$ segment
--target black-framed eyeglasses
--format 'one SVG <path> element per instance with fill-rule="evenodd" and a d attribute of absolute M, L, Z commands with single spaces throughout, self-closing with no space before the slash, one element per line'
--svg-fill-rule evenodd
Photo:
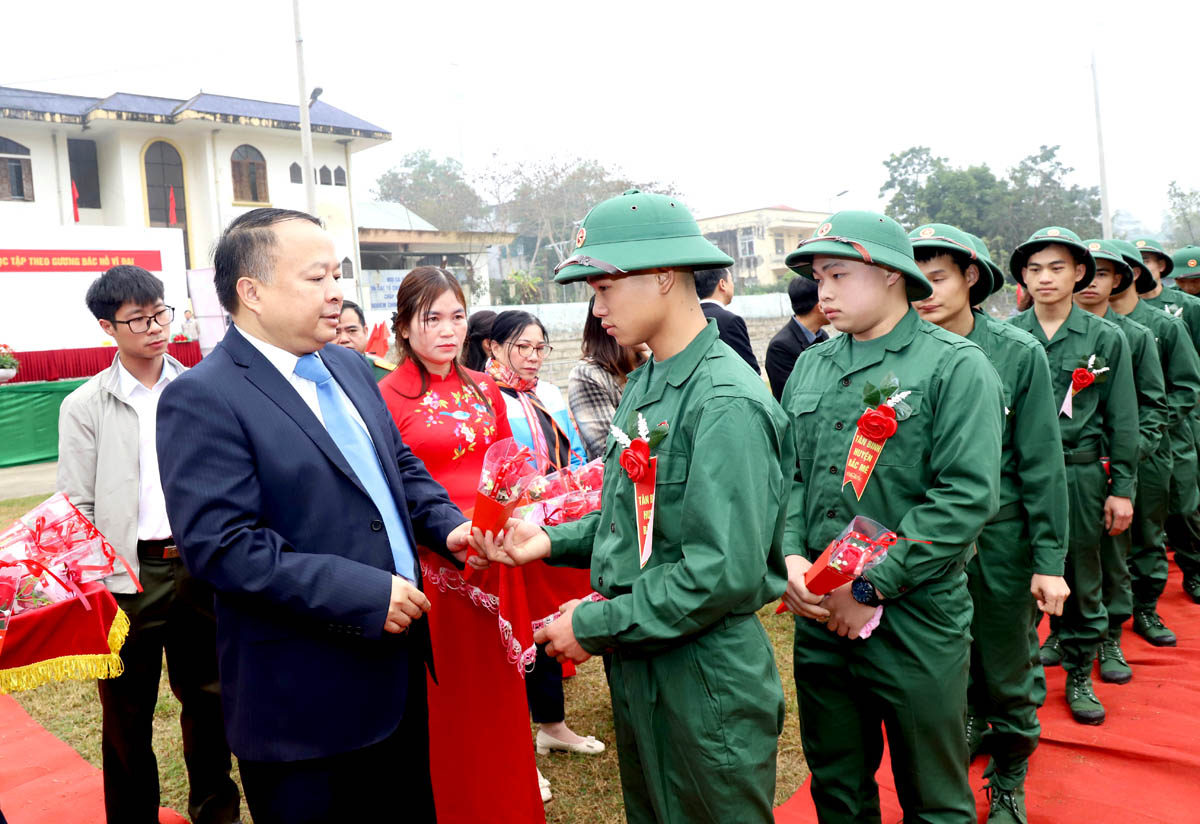
<path fill-rule="evenodd" d="M 539 357 L 544 359 L 549 357 L 553 351 L 554 347 L 548 344 L 536 345 L 525 343 L 515 343 L 510 345 L 523 357 L 527 359 L 533 356 L 535 352 Z"/>
<path fill-rule="evenodd" d="M 140 316 L 124 321 L 114 321 L 114 323 L 125 324 L 129 327 L 129 331 L 134 334 L 143 334 L 149 331 L 151 320 L 164 328 L 172 322 L 174 314 L 174 308 L 170 306 L 166 306 L 151 316 Z"/>

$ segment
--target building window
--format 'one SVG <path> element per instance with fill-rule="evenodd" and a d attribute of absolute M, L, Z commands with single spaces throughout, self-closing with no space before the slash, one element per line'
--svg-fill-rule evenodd
<path fill-rule="evenodd" d="M 739 230 L 738 243 L 738 256 L 742 258 L 754 257 L 754 229 L 750 227 L 744 227 Z"/>
<path fill-rule="evenodd" d="M 33 184 L 29 148 L 7 138 L 0 137 L 0 200 L 19 200 L 34 201 Z"/>
<path fill-rule="evenodd" d="M 353 280 L 355 275 L 354 270 L 354 265 L 349 257 L 344 257 L 340 266 L 342 280 Z"/>
<path fill-rule="evenodd" d="M 775 252 L 776 255 L 781 255 L 785 253 L 785 244 L 784 235 L 779 233 L 774 234 Z"/>
<path fill-rule="evenodd" d="M 68 152 L 70 175 L 78 193 L 77 204 L 79 208 L 101 208 L 100 189 L 98 171 L 97 149 L 95 141 L 86 139 L 68 139 Z"/>
<path fill-rule="evenodd" d="M 339 166 L 334 169 L 334 184 L 338 186 L 347 186 L 345 170 Z"/>
<path fill-rule="evenodd" d="M 322 185 L 332 185 L 332 181 L 331 170 L 326 166 L 322 166 L 319 171 L 319 183 Z"/>
<path fill-rule="evenodd" d="M 289 168 L 290 179 L 291 183 L 298 184 L 303 184 L 302 171 L 302 167 L 294 161 Z"/>
<path fill-rule="evenodd" d="M 188 242 L 186 196 L 182 157 L 172 145 L 162 140 L 157 140 L 146 148 L 144 163 L 146 190 L 146 205 L 150 226 L 182 229 L 186 266 L 190 269 L 190 248 Z"/>
<path fill-rule="evenodd" d="M 265 161 L 263 155 L 252 146 L 243 145 L 234 150 L 231 161 L 234 195 L 234 201 L 264 203 L 269 202 Z"/>

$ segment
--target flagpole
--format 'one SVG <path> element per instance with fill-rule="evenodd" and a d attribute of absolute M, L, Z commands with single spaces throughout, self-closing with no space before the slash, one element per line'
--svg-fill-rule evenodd
<path fill-rule="evenodd" d="M 299 95 L 299 108 L 303 166 L 302 170 L 305 189 L 307 210 L 309 214 L 316 215 L 315 162 L 313 153 L 309 107 L 309 97 L 305 77 L 303 50 L 303 39 L 301 35 L 300 0 L 293 0 L 294 23 L 296 42 L 297 71 Z"/>
<path fill-rule="evenodd" d="M 1101 121 L 1100 101 L 1095 51 L 1092 51 L 1091 69 L 1093 82 L 1096 128 L 1098 150 L 1102 220 L 1102 235 L 1106 240 L 1113 237 L 1112 220 L 1109 205 Z"/>

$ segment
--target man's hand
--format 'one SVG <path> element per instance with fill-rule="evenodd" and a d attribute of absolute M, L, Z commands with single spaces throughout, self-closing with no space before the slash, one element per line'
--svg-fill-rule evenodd
<path fill-rule="evenodd" d="M 457 527 L 448 535 L 446 544 L 447 548 L 458 562 L 474 570 L 479 571 L 487 569 L 490 563 L 486 557 L 479 554 L 473 550 L 469 542 L 471 535 L 471 521 L 466 521 Z"/>
<path fill-rule="evenodd" d="M 815 595 L 809 592 L 804 582 L 804 575 L 813 564 L 800 555 L 788 555 L 785 559 L 788 571 L 788 583 L 782 601 L 790 611 L 804 617 L 820 621 L 828 619 L 830 612 L 821 605 L 825 596 Z"/>
<path fill-rule="evenodd" d="M 406 631 L 413 621 L 420 618 L 430 610 L 431 605 L 428 599 L 417 587 L 401 576 L 393 575 L 392 580 L 391 600 L 383 631 L 394 633 L 400 633 Z"/>
<path fill-rule="evenodd" d="M 829 613 L 827 628 L 841 636 L 848 636 L 852 639 L 857 639 L 862 628 L 874 615 L 877 608 L 859 603 L 851 595 L 851 584 L 847 583 L 832 591 L 824 601 Z"/>
<path fill-rule="evenodd" d="M 550 538 L 543 529 L 521 520 L 510 518 L 499 536 L 494 536 L 490 531 L 485 534 L 476 528 L 471 532 L 470 546 L 492 562 L 515 566 L 546 558 L 550 553 Z"/>
<path fill-rule="evenodd" d="M 582 663 L 592 656 L 579 645 L 573 631 L 572 618 L 576 607 L 581 603 L 581 599 L 574 599 L 560 606 L 560 616 L 547 626 L 536 632 L 534 636 L 535 643 L 546 643 L 546 654 L 563 664 L 568 661 L 578 664 Z"/>
<path fill-rule="evenodd" d="M 1104 506 L 1105 528 L 1110 536 L 1116 536 L 1128 529 L 1131 524 L 1133 512 L 1133 505 L 1129 498 L 1113 496 L 1107 496 Z"/>
<path fill-rule="evenodd" d="M 1064 602 L 1070 594 L 1070 590 L 1063 577 L 1037 574 L 1033 574 L 1031 582 L 1031 592 L 1037 601 L 1038 609 L 1047 614 L 1061 616 Z"/>

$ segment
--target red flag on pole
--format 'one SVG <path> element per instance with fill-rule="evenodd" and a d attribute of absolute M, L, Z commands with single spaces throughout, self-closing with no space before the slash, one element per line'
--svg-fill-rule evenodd
<path fill-rule="evenodd" d="M 77 223 L 80 221 L 78 201 L 79 195 L 75 181 L 72 178 L 71 187 L 73 207 L 74 222 Z"/>
<path fill-rule="evenodd" d="M 168 222 L 169 227 L 177 224 L 176 203 L 174 188 L 172 184 L 169 190 L 169 199 Z"/>
<path fill-rule="evenodd" d="M 375 325 L 370 336 L 366 350 L 369 353 L 382 357 L 386 357 L 389 347 L 387 328 L 381 323 Z"/>

